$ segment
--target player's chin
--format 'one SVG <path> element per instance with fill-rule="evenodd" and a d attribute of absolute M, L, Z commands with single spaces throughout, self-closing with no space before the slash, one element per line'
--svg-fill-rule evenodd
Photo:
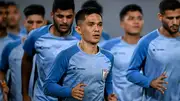
<path fill-rule="evenodd" d="M 132 31 L 131 34 L 133 35 L 137 35 L 141 33 L 141 31 L 139 30 L 134 30 L 136 31 Z"/>
<path fill-rule="evenodd" d="M 60 29 L 60 32 L 63 33 L 68 33 L 70 29 L 68 28 L 64 29 Z"/>
<path fill-rule="evenodd" d="M 93 44 L 98 44 L 100 40 L 101 39 L 94 39 L 90 42 Z"/>

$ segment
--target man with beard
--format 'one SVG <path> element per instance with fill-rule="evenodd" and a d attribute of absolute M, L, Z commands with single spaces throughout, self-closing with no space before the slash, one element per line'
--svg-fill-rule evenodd
<path fill-rule="evenodd" d="M 159 5 L 160 12 L 158 15 L 159 20 L 162 22 L 162 26 L 159 28 L 151 32 L 145 36 L 141 39 L 140 40 L 134 53 L 130 63 L 127 76 L 128 80 L 134 83 L 143 87 L 145 92 L 143 97 L 144 101 L 179 101 L 180 97 L 179 95 L 180 93 L 180 74 L 179 76 L 180 67 L 179 69 L 180 63 L 180 34 L 179 30 L 180 22 L 180 2 L 177 0 L 162 0 L 160 4 Z M 138 71 L 140 71 L 143 66 L 143 74 L 142 74 Z"/>
<path fill-rule="evenodd" d="M 43 93 L 43 84 L 53 62 L 57 54 L 63 50 L 69 47 L 77 42 L 76 38 L 72 37 L 71 34 L 71 27 L 73 22 L 74 16 L 74 12 L 75 8 L 73 0 L 54 0 L 53 5 L 52 11 L 51 15 L 53 19 L 53 24 L 51 25 L 44 26 L 35 30 L 31 31 L 23 46 L 24 50 L 24 53 L 22 61 L 22 89 L 23 101 L 31 101 L 31 99 L 28 95 L 28 89 L 30 76 L 32 68 L 32 63 L 33 57 L 36 53 L 36 61 L 37 67 L 38 77 L 35 83 L 34 93 L 33 97 L 33 101 L 57 101 L 58 99 L 53 97 L 47 96 Z"/>
<path fill-rule="evenodd" d="M 14 2 L 7 2 L 7 8 L 8 14 L 7 18 L 8 24 L 7 22 L 8 26 L 7 24 L 7 30 L 8 34 L 14 38 L 22 36 L 26 36 L 26 33 L 23 32 L 24 28 L 25 27 L 20 27 L 20 21 L 21 17 L 20 12 L 18 8 L 18 5 Z"/>
<path fill-rule="evenodd" d="M 0 80 L 3 81 L 5 80 L 5 75 L 7 78 L 7 70 L 10 70 L 10 77 L 9 90 L 8 99 L 11 101 L 22 101 L 21 88 L 21 64 L 23 53 L 24 52 L 22 47 L 23 45 L 24 40 L 22 37 L 21 40 L 14 41 L 7 44 L 3 50 L 2 55 L 2 59 L 0 62 Z M 32 5 L 26 7 L 24 11 L 25 17 L 26 15 L 27 23 L 30 22 L 29 20 L 30 18 L 33 23 L 31 24 L 33 25 L 36 27 L 31 28 L 31 30 L 42 26 L 45 24 L 44 18 L 45 12 L 45 10 L 43 6 L 39 5 L 32 4 Z M 7 93 L 7 88 L 2 88 L 2 89 L 4 93 Z M 35 20 L 37 20 L 41 22 L 36 25 L 34 25 L 38 21 Z M 6 97 L 4 94 L 4 98 Z M 31 87 L 32 89 L 32 84 Z"/>

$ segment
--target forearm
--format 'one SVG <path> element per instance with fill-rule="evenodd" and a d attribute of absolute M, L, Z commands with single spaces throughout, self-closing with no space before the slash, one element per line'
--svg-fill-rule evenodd
<path fill-rule="evenodd" d="M 45 82 L 44 89 L 44 93 L 51 96 L 60 97 L 70 97 L 71 96 L 71 92 L 73 90 L 69 87 L 61 86 L 59 84 L 55 83 L 49 83 Z"/>
<path fill-rule="evenodd" d="M 5 80 L 5 73 L 1 71 L 0 72 L 0 84 L 2 88 L 8 85 L 6 83 Z"/>
<path fill-rule="evenodd" d="M 5 73 L 2 71 L 0 71 L 0 80 L 5 80 Z"/>
<path fill-rule="evenodd" d="M 33 59 L 29 58 L 23 56 L 22 65 L 21 76 L 22 74 L 21 78 L 22 76 L 22 95 L 28 95 L 29 83 L 31 73 L 32 69 L 32 60 Z"/>
<path fill-rule="evenodd" d="M 128 71 L 127 78 L 130 82 L 131 82 L 136 84 L 142 87 L 148 88 L 149 86 L 150 88 L 150 84 L 152 80 L 152 79 L 145 76 L 141 73 L 139 72 L 141 71 L 130 71 L 129 73 Z"/>

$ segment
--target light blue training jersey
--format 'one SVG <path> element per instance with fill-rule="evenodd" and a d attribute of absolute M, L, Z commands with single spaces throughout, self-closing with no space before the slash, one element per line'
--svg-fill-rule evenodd
<path fill-rule="evenodd" d="M 140 40 L 134 53 L 129 67 L 127 77 L 130 81 L 143 87 L 144 87 L 145 92 L 143 97 L 143 101 L 180 101 L 180 77 L 179 73 L 180 69 L 180 37 L 172 38 L 165 37 L 165 36 L 160 33 L 158 29 L 151 32 L 145 36 Z M 165 83 L 164 86 L 168 88 L 167 89 L 164 94 L 162 94 L 157 90 L 151 87 L 150 86 L 151 81 L 156 78 L 160 76 L 163 72 L 166 72 L 167 78 L 164 80 L 168 82 L 167 86 Z M 144 75 L 138 72 L 143 68 L 143 71 Z"/>
<path fill-rule="evenodd" d="M 20 39 L 20 37 L 17 37 L 13 35 L 7 35 L 7 36 L 0 38 L 0 62 L 1 60 L 2 55 L 1 57 L 2 53 L 2 52 L 4 48 L 8 43 L 18 39 Z M 0 101 L 3 100 L 2 90 L 0 90 Z"/>
<path fill-rule="evenodd" d="M 126 77 L 127 72 L 130 61 L 131 58 L 135 48 L 136 48 L 136 44 L 129 44 L 126 42 L 120 37 L 116 38 L 114 38 L 106 42 L 102 48 L 109 50 L 114 56 L 114 63 L 113 67 L 112 72 L 113 89 L 116 95 L 117 95 L 118 101 L 142 101 L 142 87 L 139 86 L 128 81 Z"/>
<path fill-rule="evenodd" d="M 57 98 L 46 96 L 43 92 L 43 84 L 48 73 L 49 73 L 50 69 L 51 66 L 57 54 L 63 50 L 73 45 L 77 42 L 77 39 L 71 36 L 71 35 L 64 37 L 58 37 L 49 32 L 49 30 L 52 25 L 47 25 L 49 26 L 44 26 L 40 28 L 34 30 L 30 32 L 28 37 L 25 42 L 23 47 L 25 52 L 30 56 L 32 56 L 34 52 L 36 55 L 36 63 L 37 67 L 38 77 L 35 83 L 34 93 L 33 97 L 33 101 L 57 101 Z"/>
<path fill-rule="evenodd" d="M 2 53 L 2 58 L 3 58 L 0 64 L 0 70 L 6 73 L 7 73 L 8 68 L 10 71 L 10 84 L 9 88 L 10 88 L 9 92 L 9 96 L 8 97 L 10 101 L 22 101 L 21 88 L 21 64 L 23 53 L 24 53 L 23 50 L 21 42 L 21 40 L 16 40 L 18 41 L 11 42 L 6 45 Z"/>
<path fill-rule="evenodd" d="M 59 54 L 54 62 L 54 63 L 45 82 L 44 87 L 44 92 L 47 94 L 58 97 L 62 97 L 62 101 L 79 101 L 75 99 L 71 96 L 72 87 L 73 89 L 77 84 L 82 83 L 86 85 L 84 88 L 84 94 L 83 101 L 103 101 L 104 99 L 104 92 L 108 95 L 113 93 L 112 86 L 112 73 L 111 73 L 113 62 L 113 55 L 106 51 L 100 48 L 99 47 L 99 52 L 96 54 L 88 54 L 82 51 L 79 46 L 79 42 L 77 45 L 75 45 L 60 53 Z M 59 85 L 61 84 L 62 86 Z"/>

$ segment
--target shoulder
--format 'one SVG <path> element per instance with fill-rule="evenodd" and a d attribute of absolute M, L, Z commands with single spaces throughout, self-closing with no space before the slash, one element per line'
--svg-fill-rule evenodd
<path fill-rule="evenodd" d="M 102 54 L 106 56 L 106 58 L 107 58 L 111 61 L 115 60 L 114 59 L 114 56 L 108 51 L 104 49 L 101 48 L 100 51 Z"/>
<path fill-rule="evenodd" d="M 3 50 L 3 54 L 8 54 L 9 55 L 13 49 L 20 45 L 21 44 L 21 40 L 20 39 L 15 41 L 10 42 L 5 46 Z"/>
<path fill-rule="evenodd" d="M 107 50 L 111 50 L 112 47 L 114 47 L 114 45 L 120 43 L 121 41 L 120 37 L 116 37 L 118 38 L 114 38 L 105 42 L 105 44 L 101 47 Z"/>
<path fill-rule="evenodd" d="M 72 56 L 80 51 L 77 45 L 77 44 L 74 45 L 64 50 L 58 54 L 59 59 L 60 58 L 65 58 L 63 59 L 67 58 L 65 59 L 70 59 Z"/>
<path fill-rule="evenodd" d="M 155 39 L 159 36 L 158 31 L 157 29 L 153 31 L 142 37 L 139 41 L 139 43 L 148 45 L 151 41 Z"/>
<path fill-rule="evenodd" d="M 43 35 L 47 34 L 49 31 L 50 25 L 46 25 L 48 26 L 43 26 L 39 28 L 33 30 L 29 33 L 28 38 L 30 37 L 31 38 L 36 39 Z"/>

